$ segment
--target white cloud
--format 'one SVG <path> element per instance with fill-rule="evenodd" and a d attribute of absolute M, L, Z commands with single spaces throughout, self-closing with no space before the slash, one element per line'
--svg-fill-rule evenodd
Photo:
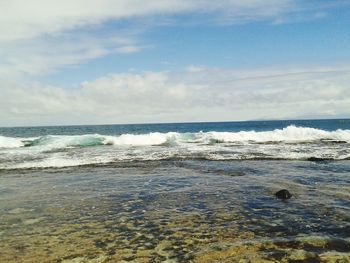
<path fill-rule="evenodd" d="M 108 32 L 96 34 L 83 32 L 68 32 L 57 36 L 22 41 L 18 44 L 0 44 L 0 55 L 3 59 L 0 62 L 0 72 L 16 73 L 26 75 L 41 75 L 53 72 L 65 67 L 72 67 L 86 62 L 93 59 L 115 54 L 122 54 L 139 52 L 144 49 L 149 47 L 136 45 L 137 39 L 133 36 L 133 32 L 124 32 L 115 30 L 112 32 Z"/>
<path fill-rule="evenodd" d="M 221 0 L 217 1 L 207 0 L 152 0 L 148 1 L 140 0 L 101 0 L 97 1 L 91 0 L 30 0 L 26 1 L 16 0 L 2 0 L 0 3 L 1 14 L 0 19 L 0 41 L 7 41 L 23 39 L 35 38 L 39 36 L 56 34 L 77 28 L 88 27 L 92 27 L 103 23 L 107 21 L 163 15 L 194 13 L 208 15 L 215 18 L 213 21 L 240 22 L 263 20 L 268 19 L 273 20 L 282 18 L 282 16 L 295 15 L 300 19 L 300 14 L 307 12 L 316 16 L 325 15 L 323 10 L 337 6 L 346 4 L 346 1 L 333 1 L 330 3 L 320 3 L 316 1 L 278 0 Z"/>
<path fill-rule="evenodd" d="M 186 66 L 185 70 L 190 73 L 195 73 L 202 72 L 207 70 L 207 67 L 202 65 L 191 65 L 187 67 Z"/>
<path fill-rule="evenodd" d="M 217 12 L 227 14 L 227 17 L 236 17 L 244 20 L 268 18 L 274 17 L 284 13 L 292 11 L 296 7 L 295 1 L 289 0 L 248 0 L 244 1 L 236 0 L 223 0 L 219 1 L 201 0 L 154 0 L 150 1 L 136 0 L 105 0 L 95 1 L 77 0 L 73 1 L 65 0 L 58 1 L 54 0 L 32 0 L 28 1 L 12 0 L 3 0 L 0 4 L 1 15 L 0 18 L 0 41 L 32 38 L 37 37 L 43 34 L 56 34 L 60 32 L 83 26 L 100 24 L 108 20 L 113 20 L 154 15 L 170 14 L 174 14 L 186 12 L 200 12 L 204 13 Z"/>
<path fill-rule="evenodd" d="M 274 119 L 312 117 L 340 117 L 349 116 L 350 112 L 350 66 L 339 66 L 326 67 L 291 69 L 263 69 L 240 71 L 207 68 L 205 73 L 201 72 L 189 73 L 184 72 L 180 75 L 164 72 L 153 72 L 112 74 L 90 81 L 82 83 L 80 88 L 72 90 L 37 83 L 30 86 L 13 84 L 0 90 L 0 125 L 63 124 L 120 123 L 161 122 L 239 120 L 254 119 Z"/>
<path fill-rule="evenodd" d="M 143 48 L 139 46 L 123 46 L 118 48 L 117 47 L 117 52 L 123 54 L 128 54 L 140 52 L 139 51 Z"/>
<path fill-rule="evenodd" d="M 137 0 L 107 0 L 93 1 L 77 0 L 73 1 L 63 0 L 59 1 L 53 0 L 32 0 L 23 2 L 19 0 L 6 0 L 1 3 L 2 14 L 0 20 L 1 25 L 0 30 L 1 40 L 10 40 L 32 38 L 37 37 L 43 34 L 55 34 L 67 30 L 88 25 L 95 25 L 104 22 L 109 19 L 120 19 L 135 16 L 149 15 L 172 10 L 180 10 L 186 7 L 184 2 L 180 1 L 170 1 L 166 0 L 150 1 L 145 2 Z"/>

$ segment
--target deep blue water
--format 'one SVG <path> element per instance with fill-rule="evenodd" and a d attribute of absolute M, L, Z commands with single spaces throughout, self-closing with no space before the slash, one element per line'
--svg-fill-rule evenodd
<path fill-rule="evenodd" d="M 107 135 L 119 135 L 128 133 L 137 134 L 141 134 L 153 132 L 159 132 L 163 133 L 170 132 L 179 132 L 183 133 L 188 132 L 202 132 L 216 131 L 220 132 L 257 131 L 270 131 L 276 129 L 281 129 L 291 125 L 315 128 L 329 131 L 333 131 L 339 129 L 350 130 L 350 119 L 324 119 L 322 120 L 291 120 L 269 121 L 253 121 L 231 122 L 212 122 L 190 123 L 175 123 L 153 124 L 128 124 L 106 125 L 90 125 L 68 126 L 53 126 L 31 127 L 26 127 L 0 128 L 0 135 L 6 136 L 23 137 L 31 137 L 49 135 L 72 135 L 93 134 L 95 133 Z"/>

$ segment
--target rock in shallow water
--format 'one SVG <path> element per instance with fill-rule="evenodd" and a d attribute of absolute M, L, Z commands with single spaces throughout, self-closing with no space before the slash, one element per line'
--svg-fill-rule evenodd
<path fill-rule="evenodd" d="M 292 197 L 291 193 L 287 190 L 285 189 L 283 189 L 275 193 L 275 196 L 280 199 L 287 200 L 285 199 L 290 199 Z"/>

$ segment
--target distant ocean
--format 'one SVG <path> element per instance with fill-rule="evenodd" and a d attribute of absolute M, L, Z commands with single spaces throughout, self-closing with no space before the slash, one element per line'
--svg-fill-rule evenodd
<path fill-rule="evenodd" d="M 160 124 L 36 127 L 0 128 L 0 262 L 204 262 L 350 262 L 350 119 L 332 120 L 306 120 Z M 274 194 L 281 189 L 287 189 L 293 196 L 288 200 L 280 200 Z"/>

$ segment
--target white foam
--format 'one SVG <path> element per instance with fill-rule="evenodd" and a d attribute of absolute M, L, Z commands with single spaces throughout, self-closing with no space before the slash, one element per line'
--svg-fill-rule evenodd
<path fill-rule="evenodd" d="M 350 130 L 327 131 L 318 129 L 304 127 L 288 126 L 287 128 L 270 131 L 259 132 L 253 131 L 227 132 L 214 132 L 181 133 L 171 132 L 165 133 L 131 134 L 123 134 L 119 136 L 110 136 L 95 134 L 65 136 L 61 135 L 51 135 L 35 138 L 15 138 L 0 136 L 0 169 L 47 167 L 60 167 L 130 161 L 157 160 L 176 158 L 184 159 L 189 158 L 203 158 L 212 160 L 267 159 L 292 159 L 305 160 L 311 157 L 340 160 L 349 159 L 350 153 Z M 320 143 L 320 140 L 348 142 L 339 144 L 331 143 Z M 160 147 L 148 147 L 150 146 L 162 146 Z M 99 148 L 98 146 L 107 145 Z M 63 151 L 60 149 L 68 149 Z"/>
<path fill-rule="evenodd" d="M 17 148 L 25 146 L 23 145 L 25 144 L 21 141 L 24 140 L 20 138 L 16 138 L 10 137 L 0 136 L 0 148 Z"/>
<path fill-rule="evenodd" d="M 174 132 L 162 133 L 157 132 L 145 134 L 123 134 L 119 136 L 109 136 L 96 134 L 76 135 L 67 136 L 65 135 L 50 135 L 37 138 L 16 138 L 0 136 L 0 148 L 14 148 L 23 147 L 27 141 L 39 140 L 30 147 L 41 147 L 46 149 L 58 149 L 70 147 L 89 146 L 93 146 L 103 144 L 110 144 L 118 146 L 146 146 L 167 144 L 185 144 L 187 143 L 196 144 L 216 142 L 224 142 L 228 143 L 233 142 L 293 142 L 311 142 L 323 140 L 338 141 L 342 141 L 350 143 L 350 130 L 344 130 L 328 131 L 312 128 L 304 127 L 288 126 L 287 128 L 261 132 L 251 131 L 229 132 L 217 132 L 179 133 Z"/>
<path fill-rule="evenodd" d="M 321 139 L 328 140 L 341 141 L 350 142 L 350 130 L 325 131 L 319 129 L 304 127 L 297 127 L 292 125 L 282 129 L 277 129 L 272 131 L 258 132 L 252 131 L 230 132 L 212 132 L 208 133 L 213 137 L 211 138 L 224 142 L 250 142 L 248 141 L 257 142 L 309 142 L 323 140 Z"/>
<path fill-rule="evenodd" d="M 168 133 L 153 133 L 136 135 L 134 134 L 124 134 L 116 137 L 110 136 L 106 136 L 104 142 L 104 143 L 108 144 L 119 145 L 140 146 L 144 146 L 161 145 L 166 143 L 170 140 L 175 138 L 174 137 L 179 134 L 170 132 Z"/>
<path fill-rule="evenodd" d="M 323 140 L 340 141 L 344 141 L 350 143 L 350 130 L 345 130 L 327 131 L 313 128 L 303 127 L 297 127 L 292 125 L 285 128 L 261 132 L 251 131 L 229 132 L 215 132 L 181 133 L 172 132 L 164 133 L 153 133 L 136 135 L 134 134 L 124 134 L 116 137 L 110 136 L 106 137 L 105 141 L 107 144 L 140 146 L 155 145 L 159 145 L 172 142 L 180 144 L 193 143 L 210 143 L 214 141 L 230 143 L 231 142 L 256 142 L 260 143 L 267 142 L 289 142 L 293 143 L 304 142 L 311 142 Z"/>
<path fill-rule="evenodd" d="M 72 157 L 63 153 L 55 153 L 43 159 L 36 160 L 30 161 L 26 161 L 19 163 L 11 163 L 6 165 L 0 165 L 0 169 L 20 169 L 41 168 L 53 168 L 72 167 L 86 165 L 100 164 L 104 164 L 112 161 L 111 155 L 107 157 L 85 156 L 83 155 Z"/>

